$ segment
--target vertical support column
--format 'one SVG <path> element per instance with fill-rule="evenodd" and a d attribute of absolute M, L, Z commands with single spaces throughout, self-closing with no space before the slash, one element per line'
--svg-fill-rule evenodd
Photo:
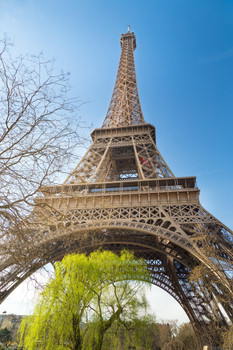
<path fill-rule="evenodd" d="M 131 137 L 133 146 L 135 155 L 136 162 L 138 169 L 138 174 L 140 175 L 139 178 L 141 179 L 145 179 L 145 178 L 141 165 L 138 155 L 135 143 L 134 137 L 132 135 Z"/>
<path fill-rule="evenodd" d="M 110 139 L 110 140 L 103 155 L 101 160 L 95 171 L 91 177 L 89 181 L 89 182 L 93 182 L 92 181 L 94 178 L 98 173 L 105 159 L 109 149 L 111 142 L 112 139 Z"/>

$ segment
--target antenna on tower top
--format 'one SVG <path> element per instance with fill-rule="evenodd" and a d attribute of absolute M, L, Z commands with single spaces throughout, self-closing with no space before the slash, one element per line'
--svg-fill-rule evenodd
<path fill-rule="evenodd" d="M 130 25 L 128 25 L 128 33 L 130 33 Z"/>

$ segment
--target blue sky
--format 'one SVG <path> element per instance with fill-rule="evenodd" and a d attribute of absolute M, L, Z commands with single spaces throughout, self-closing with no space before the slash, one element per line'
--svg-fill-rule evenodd
<path fill-rule="evenodd" d="M 65 0 L 0 0 L 0 34 L 6 33 L 15 42 L 15 52 L 23 54 L 38 54 L 42 51 L 47 58 L 56 58 L 57 69 L 71 72 L 72 93 L 85 103 L 80 108 L 79 114 L 89 124 L 94 127 L 100 127 L 104 119 L 113 90 L 120 54 L 120 34 L 127 31 L 127 25 L 131 25 L 131 30 L 136 34 L 137 46 L 135 60 L 140 100 L 146 121 L 155 125 L 157 133 L 157 144 L 159 149 L 169 166 L 176 176 L 197 176 L 197 182 L 201 192 L 200 199 L 204 207 L 233 230 L 233 155 L 233 143 L 232 139 L 233 117 L 233 0 L 227 0 L 120 0 L 114 1 L 108 0 Z"/>

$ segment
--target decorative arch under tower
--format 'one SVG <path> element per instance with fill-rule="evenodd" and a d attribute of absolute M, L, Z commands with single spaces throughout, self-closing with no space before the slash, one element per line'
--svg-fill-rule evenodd
<path fill-rule="evenodd" d="M 227 326 L 227 321 L 233 319 L 233 299 L 225 300 L 224 296 L 226 291 L 232 295 L 232 277 L 211 256 L 207 248 L 213 248 L 222 263 L 232 265 L 233 257 L 232 251 L 233 233 L 218 220 L 201 206 L 195 177 L 175 177 L 157 148 L 154 126 L 146 123 L 143 115 L 138 92 L 134 59 L 134 51 L 136 47 L 136 39 L 134 33 L 129 31 L 121 36 L 121 56 L 112 98 L 102 127 L 91 132 L 92 144 L 77 166 L 61 185 L 47 186 L 41 189 L 42 196 L 36 198 L 36 207 L 30 222 L 27 226 L 27 238 L 24 242 L 23 261 L 17 262 L 12 255 L 4 256 L 0 265 L 1 271 L 1 300 L 5 299 L 20 283 L 40 267 L 48 263 L 62 258 L 65 254 L 73 252 L 89 252 L 98 248 L 108 249 L 117 252 L 124 248 L 134 251 L 136 257 L 141 257 L 146 260 L 151 276 L 150 282 L 160 287 L 174 297 L 183 308 L 190 320 L 202 343 L 218 342 L 218 333 L 213 325 L 223 327 Z M 207 273 L 195 283 L 189 280 L 190 271 L 201 263 L 206 267 Z"/>

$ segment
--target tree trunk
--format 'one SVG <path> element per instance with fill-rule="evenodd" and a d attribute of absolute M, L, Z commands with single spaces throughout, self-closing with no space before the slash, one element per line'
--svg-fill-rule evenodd
<path fill-rule="evenodd" d="M 104 335 L 106 331 L 102 326 L 101 328 L 98 335 L 97 340 L 95 344 L 95 346 L 94 350 L 101 350 L 102 348 L 103 341 Z"/>
<path fill-rule="evenodd" d="M 93 348 L 93 350 L 101 350 L 102 348 L 103 340 L 105 332 L 110 328 L 115 320 L 119 317 L 123 310 L 124 309 L 120 306 L 114 314 L 113 313 L 109 320 L 105 321 L 103 319 L 99 322 L 101 323 L 99 329 L 98 327 L 99 332 L 98 333 L 96 342 Z"/>
<path fill-rule="evenodd" d="M 79 320 L 74 316 L 73 317 L 73 350 L 82 350 L 82 336 L 81 336 Z"/>

